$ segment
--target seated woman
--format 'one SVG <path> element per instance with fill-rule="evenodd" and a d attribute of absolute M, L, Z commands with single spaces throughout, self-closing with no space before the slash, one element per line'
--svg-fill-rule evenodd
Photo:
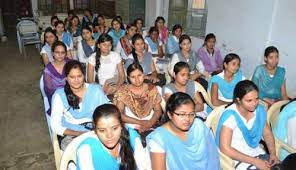
<path fill-rule="evenodd" d="M 59 41 L 56 41 L 53 45 L 53 51 L 54 57 L 53 55 L 54 60 L 46 65 L 46 66 L 43 72 L 44 90 L 48 100 L 50 106 L 51 107 L 52 96 L 56 90 L 57 89 L 63 87 L 64 87 L 66 80 L 64 67 L 67 61 L 66 56 L 66 46 L 63 42 Z M 51 114 L 51 109 L 49 108 L 47 111 L 47 115 L 50 116 Z"/>
<path fill-rule="evenodd" d="M 237 83 L 245 79 L 243 75 L 241 70 L 239 70 L 241 61 L 240 57 L 237 54 L 231 53 L 225 56 L 223 63 L 223 71 L 217 75 L 215 75 L 210 79 L 209 84 L 208 90 L 210 94 L 211 101 L 214 106 L 218 106 L 231 103 L 233 99 L 233 91 Z"/>
<path fill-rule="evenodd" d="M 145 42 L 148 46 L 148 52 L 149 52 L 154 56 L 152 57 L 156 57 L 163 58 L 164 54 L 163 49 L 163 44 L 159 39 L 159 32 L 157 28 L 155 27 L 151 27 L 149 30 L 148 36 L 145 38 Z"/>
<path fill-rule="evenodd" d="M 56 22 L 60 19 L 56 16 L 54 14 L 51 18 L 51 26 L 49 26 L 53 29 L 55 29 L 55 22 Z"/>
<path fill-rule="evenodd" d="M 71 19 L 70 17 L 69 23 L 69 27 L 67 29 L 68 33 L 70 33 L 70 34 L 74 39 L 74 37 L 78 37 L 81 36 L 81 26 L 80 21 L 78 16 L 74 15 Z"/>
<path fill-rule="evenodd" d="M 276 155 L 275 144 L 274 138 L 270 128 L 266 121 L 267 114 L 264 107 L 262 105 L 258 105 L 259 102 L 258 97 L 258 88 L 251 80 L 245 80 L 238 83 L 235 87 L 233 94 L 233 104 L 229 105 L 223 113 L 219 120 L 216 132 L 216 143 L 219 147 L 220 151 L 235 161 L 235 169 L 243 170 L 250 169 L 269 169 L 279 163 L 279 161 Z M 268 155 L 259 145 L 259 141 L 263 138 L 270 154 Z"/>
<path fill-rule="evenodd" d="M 145 157 L 143 154 L 145 150 L 142 145 L 140 138 L 137 132 L 130 128 L 126 128 L 123 123 L 121 118 L 121 114 L 117 107 L 111 104 L 105 104 L 96 108 L 93 115 L 93 120 L 95 128 L 95 134 L 83 140 L 77 149 L 76 156 L 77 154 L 77 169 L 88 169 L 99 170 L 103 169 L 110 170 L 123 169 L 127 170 L 146 169 L 150 167 L 142 163 L 150 160 L 148 155 Z"/>
<path fill-rule="evenodd" d="M 89 9 L 85 9 L 84 11 L 84 15 L 82 21 L 82 26 L 88 26 L 93 28 L 95 24 L 96 18 L 93 14 L 91 10 Z"/>
<path fill-rule="evenodd" d="M 67 15 L 67 16 L 64 20 L 65 28 L 68 29 L 69 28 L 72 17 L 76 15 L 74 10 L 68 10 Z"/>
<path fill-rule="evenodd" d="M 137 29 L 137 33 L 141 34 L 144 39 L 147 35 L 147 31 L 143 29 L 143 24 L 144 22 L 142 18 L 137 18 L 135 19 L 133 24 L 136 25 Z"/>
<path fill-rule="evenodd" d="M 195 111 L 199 113 L 198 114 L 196 114 L 205 119 L 206 115 L 203 113 L 204 109 L 204 104 L 199 92 L 198 93 L 198 88 L 195 82 L 189 79 L 189 71 L 190 67 L 187 63 L 183 62 L 179 62 L 175 64 L 174 69 L 174 82 L 168 84 L 163 87 L 163 96 L 166 102 L 167 102 L 170 96 L 174 93 L 178 92 L 182 92 L 186 93 L 191 96 L 195 103 Z"/>
<path fill-rule="evenodd" d="M 187 93 L 177 92 L 170 96 L 167 103 L 166 108 L 167 115 L 169 119 L 165 124 L 151 132 L 147 137 L 151 160 L 153 170 L 175 169 L 190 170 L 219 170 L 220 168 L 218 151 L 212 134 L 210 130 L 200 119 L 196 119 L 195 108 L 195 104 L 192 98 Z"/>
<path fill-rule="evenodd" d="M 47 27 L 44 33 L 44 44 L 41 50 L 40 54 L 42 58 L 43 64 L 46 66 L 48 63 L 53 62 L 52 47 L 55 41 L 56 42 L 57 40 L 56 31 L 54 30 L 50 27 Z"/>
<path fill-rule="evenodd" d="M 119 41 L 121 37 L 123 37 L 125 34 L 125 30 L 123 29 L 121 29 L 122 24 L 121 20 L 117 17 L 114 17 L 112 21 L 111 20 L 111 25 L 113 27 L 109 30 L 108 35 L 110 35 L 111 36 L 113 40 L 113 45 L 112 43 L 114 50 Z"/>
<path fill-rule="evenodd" d="M 82 40 L 78 42 L 77 51 L 78 62 L 79 60 L 84 66 L 86 68 L 87 61 L 88 59 L 95 51 L 96 46 L 95 45 L 96 41 L 93 39 L 92 34 L 92 29 L 88 26 L 83 26 L 81 32 L 82 30 Z"/>
<path fill-rule="evenodd" d="M 200 59 L 191 49 L 191 38 L 187 35 L 185 34 L 180 37 L 179 42 L 180 47 L 180 51 L 174 54 L 173 55 L 170 62 L 169 67 L 169 73 L 172 77 L 174 75 L 173 70 L 174 66 L 177 62 L 182 61 L 188 63 L 190 67 L 190 79 L 199 81 L 204 87 L 206 89 L 207 85 L 207 81 L 203 79 L 200 78 L 203 76 L 208 77 L 208 73 L 204 70 L 204 67 Z"/>
<path fill-rule="evenodd" d="M 206 71 L 211 74 L 215 75 L 223 71 L 223 60 L 219 49 L 215 47 L 216 39 L 215 35 L 212 33 L 206 35 L 203 46 L 202 47 L 198 49 L 197 54 L 200 58 L 204 66 Z"/>
<path fill-rule="evenodd" d="M 166 44 L 168 39 L 169 34 L 169 30 L 168 29 L 165 25 L 165 20 L 162 16 L 158 16 L 155 21 L 154 25 L 157 29 L 159 33 L 159 40 L 163 43 L 161 44 Z"/>
<path fill-rule="evenodd" d="M 105 16 L 103 15 L 98 15 L 93 30 L 93 35 L 94 39 L 96 39 L 97 40 L 100 35 L 104 33 L 107 33 L 109 30 L 109 26 L 108 28 L 105 24 Z"/>
<path fill-rule="evenodd" d="M 110 35 L 106 34 L 102 34 L 96 43 L 96 53 L 94 53 L 88 58 L 87 71 L 87 80 L 90 84 L 91 83 L 95 82 L 95 72 L 97 73 L 97 77 L 100 85 L 103 87 L 104 91 L 107 95 L 111 95 L 114 94 L 117 89 L 124 83 L 125 77 L 124 70 L 121 57 L 120 57 L 118 53 L 111 51 L 112 47 L 112 38 Z"/>
<path fill-rule="evenodd" d="M 274 126 L 273 132 L 276 137 L 280 140 L 286 143 L 290 146 L 296 149 L 296 132 L 295 134 L 296 126 L 295 128 L 296 120 L 296 98 L 295 98 L 292 100 L 287 104 L 282 107 L 283 108 L 279 114 L 277 120 L 277 121 Z M 280 159 L 282 160 L 289 154 L 285 151 L 281 151 L 280 155 Z"/>
<path fill-rule="evenodd" d="M 259 90 L 259 98 L 264 101 L 270 106 L 271 105 L 277 101 L 282 100 L 287 100 L 289 99 L 287 95 L 286 86 L 285 74 L 286 72 L 284 68 L 279 66 L 278 67 L 279 57 L 279 52 L 277 48 L 273 46 L 269 46 L 265 50 L 264 58 L 265 64 L 261 65 L 256 68 L 254 73 L 252 77 L 252 81 L 258 86 Z"/>
<path fill-rule="evenodd" d="M 75 60 L 71 60 L 65 65 L 65 69 L 66 83 L 64 88 L 60 88 L 56 90 L 52 98 L 51 113 L 51 125 L 52 131 L 61 137 L 61 149 L 64 150 L 74 137 L 78 136 L 90 130 L 93 128 L 92 121 L 92 116 L 93 112 L 97 106 L 104 104 L 109 102 L 107 98 L 99 85 L 84 83 L 84 71 L 80 62 Z"/>
<path fill-rule="evenodd" d="M 179 43 L 179 39 L 182 34 L 182 26 L 179 24 L 175 24 L 177 25 L 174 25 L 172 30 L 172 34 L 173 35 L 169 36 L 167 44 L 167 53 L 170 57 L 175 53 L 180 51 Z"/>
<path fill-rule="evenodd" d="M 155 64 L 153 61 L 153 57 L 151 53 L 146 51 L 145 50 L 145 43 L 143 38 L 142 35 L 137 33 L 132 38 L 132 43 L 133 47 L 132 54 L 129 55 L 125 63 L 125 68 L 127 68 L 131 63 L 135 62 L 140 64 L 144 71 L 144 78 L 146 82 L 152 82 L 152 83 L 157 85 L 162 86 L 165 84 L 166 84 L 166 80 L 164 74 L 159 74 L 157 73 Z"/>
<path fill-rule="evenodd" d="M 144 83 L 144 75 L 143 68 L 137 63 L 132 63 L 127 69 L 127 73 L 128 79 L 130 83 L 122 86 L 119 90 L 115 93 L 113 102 L 119 109 L 122 114 L 122 119 L 124 123 L 128 126 L 137 129 L 140 133 L 151 130 L 157 123 L 160 117 L 162 112 L 160 104 L 161 102 L 161 98 L 156 87 L 151 84 Z"/>
<path fill-rule="evenodd" d="M 115 51 L 120 54 L 121 58 L 124 60 L 126 60 L 128 56 L 132 53 L 132 44 L 131 40 L 135 33 L 136 33 L 137 29 L 136 25 L 132 25 L 127 25 L 126 32 L 124 36 L 120 38 L 116 47 Z"/>
<path fill-rule="evenodd" d="M 72 39 L 71 35 L 67 32 L 65 30 L 63 21 L 58 20 L 60 21 L 55 22 L 55 26 L 56 34 L 58 38 L 58 40 L 64 42 L 67 47 L 67 57 L 72 59 L 72 56 L 71 51 L 75 49 L 72 48 L 74 48 Z"/>

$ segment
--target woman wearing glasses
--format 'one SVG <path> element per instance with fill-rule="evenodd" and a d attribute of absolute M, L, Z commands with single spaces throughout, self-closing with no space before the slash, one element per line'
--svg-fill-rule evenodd
<path fill-rule="evenodd" d="M 64 71 L 64 67 L 66 63 L 69 60 L 65 57 L 67 53 L 66 46 L 62 41 L 57 41 L 53 43 L 52 47 L 53 61 L 48 63 L 45 68 L 43 72 L 44 90 L 46 95 L 48 99 L 49 104 L 51 107 L 51 99 L 56 89 L 57 89 L 64 86 L 65 84 L 66 79 Z M 50 107 L 47 111 L 48 116 L 50 116 L 51 112 L 51 111 Z"/>
<path fill-rule="evenodd" d="M 169 120 L 163 125 L 154 131 L 147 137 L 151 158 L 152 168 L 153 170 L 174 169 L 191 169 L 189 170 L 200 169 L 211 170 L 220 169 L 218 152 L 212 135 L 210 131 L 201 120 L 195 118 L 195 105 L 193 99 L 188 94 L 181 92 L 176 92 L 168 100 L 166 109 Z"/>

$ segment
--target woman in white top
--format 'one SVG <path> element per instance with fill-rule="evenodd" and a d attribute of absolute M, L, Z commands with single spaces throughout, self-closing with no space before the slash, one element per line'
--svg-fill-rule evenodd
<path fill-rule="evenodd" d="M 132 44 L 131 40 L 132 38 L 135 34 L 137 30 L 137 29 L 136 25 L 130 24 L 132 25 L 127 25 L 126 30 L 126 32 L 124 36 L 120 38 L 117 44 L 115 51 L 118 53 L 119 53 L 123 60 L 126 60 L 128 57 L 132 52 Z"/>
<path fill-rule="evenodd" d="M 112 47 L 112 38 L 110 35 L 106 34 L 102 34 L 96 43 L 96 53 L 94 53 L 88 58 L 87 73 L 87 78 L 88 82 L 92 83 L 95 82 L 95 78 L 94 73 L 97 72 L 97 74 L 98 80 L 100 85 L 103 86 L 104 92 L 109 95 L 109 94 L 113 94 L 124 82 L 125 78 L 124 70 L 121 58 L 118 53 L 111 51 Z"/>
<path fill-rule="evenodd" d="M 77 50 L 78 60 L 79 61 L 84 65 L 86 66 L 88 58 L 95 52 L 95 43 L 96 43 L 93 37 L 92 36 L 92 29 L 88 26 L 84 26 L 82 29 L 82 40 L 78 42 Z"/>
<path fill-rule="evenodd" d="M 92 116 L 93 112 L 98 105 L 104 104 L 109 102 L 107 98 L 99 85 L 93 84 L 84 83 L 84 71 L 81 64 L 75 60 L 70 60 L 65 66 L 66 85 L 62 88 L 58 88 L 55 92 L 52 98 L 51 117 L 51 125 L 52 131 L 58 135 L 62 136 L 61 143 L 61 149 L 64 150 L 74 137 L 78 136 L 87 131 L 92 130 L 93 126 L 92 121 Z"/>
<path fill-rule="evenodd" d="M 143 148 L 139 134 L 133 129 L 125 127 L 122 121 L 121 117 L 121 113 L 118 108 L 114 105 L 110 104 L 105 104 L 96 108 L 93 115 L 93 122 L 95 127 L 94 131 L 95 133 L 83 140 L 78 147 L 76 154 L 77 156 L 77 169 L 82 170 L 114 170 L 118 169 L 131 170 L 147 170 L 151 169 L 149 155 L 145 148 Z"/>
<path fill-rule="evenodd" d="M 41 50 L 40 54 L 42 57 L 43 64 L 46 66 L 49 62 L 53 62 L 54 61 L 52 51 L 52 46 L 57 40 L 56 31 L 51 28 L 52 27 L 47 27 L 44 33 L 44 44 Z"/>
<path fill-rule="evenodd" d="M 220 148 L 221 152 L 235 160 L 235 168 L 240 170 L 251 169 L 269 169 L 275 166 L 280 162 L 276 154 L 274 137 L 269 126 L 266 121 L 267 114 L 263 106 L 259 105 L 258 94 L 258 88 L 251 80 L 245 80 L 240 82 L 235 86 L 233 98 L 234 103 L 227 107 L 220 118 L 216 131 L 216 143 Z M 260 147 L 259 142 L 263 138 L 267 146 L 269 153 L 269 155 Z"/>

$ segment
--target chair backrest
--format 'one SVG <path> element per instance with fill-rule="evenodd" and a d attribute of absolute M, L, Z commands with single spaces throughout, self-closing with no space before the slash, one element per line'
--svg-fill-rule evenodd
<path fill-rule="evenodd" d="M 89 131 L 91 132 L 87 132 L 73 139 L 69 145 L 68 145 L 63 153 L 61 160 L 60 166 L 60 170 L 67 170 L 68 168 L 69 161 L 74 161 L 72 162 L 76 163 L 76 152 L 77 148 L 83 140 L 94 135 L 94 131 Z"/>
<path fill-rule="evenodd" d="M 56 169 L 59 170 L 61 159 L 63 152 L 60 148 L 57 136 L 57 134 L 53 133 L 52 134 L 52 143 L 54 152 L 54 156 L 55 160 Z"/>
<path fill-rule="evenodd" d="M 280 109 L 281 107 L 289 102 L 288 100 L 282 100 L 284 101 L 279 101 L 275 103 L 268 109 L 267 114 L 267 123 L 271 125 L 272 128 L 276 123 L 278 116 L 280 112 Z"/>
<path fill-rule="evenodd" d="M 198 88 L 198 93 L 199 91 L 202 95 L 208 106 L 210 106 L 213 110 L 214 108 L 214 107 L 207 92 L 200 83 L 196 82 L 195 82 Z"/>
<path fill-rule="evenodd" d="M 17 29 L 21 35 L 23 35 L 31 33 L 37 33 L 38 31 L 38 27 L 36 23 L 30 20 L 24 20 L 20 21 L 17 25 Z"/>
<path fill-rule="evenodd" d="M 218 124 L 220 118 L 222 114 L 225 109 L 225 106 L 227 105 L 222 105 L 220 106 L 215 108 L 208 116 L 205 123 L 213 132 L 214 136 L 216 136 L 216 131 Z"/>
<path fill-rule="evenodd" d="M 166 112 L 166 102 L 164 98 L 162 97 L 161 103 L 161 107 L 164 113 Z"/>
<path fill-rule="evenodd" d="M 45 113 L 49 108 L 50 106 L 48 100 L 48 99 L 45 92 L 44 87 L 44 83 L 43 76 L 42 74 L 39 82 L 40 91 L 43 98 L 44 106 Z"/>
<path fill-rule="evenodd" d="M 209 115 L 206 120 L 205 124 L 211 129 L 213 134 L 214 134 L 214 138 L 216 135 L 216 131 L 218 124 L 220 118 L 224 110 L 226 105 L 221 105 L 223 106 L 216 107 Z M 218 148 L 219 152 L 221 168 L 224 170 L 234 170 L 234 161 L 229 157 L 221 152 Z"/>

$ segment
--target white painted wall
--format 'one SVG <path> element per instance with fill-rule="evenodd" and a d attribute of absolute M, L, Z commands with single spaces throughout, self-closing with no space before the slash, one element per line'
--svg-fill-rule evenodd
<path fill-rule="evenodd" d="M 145 21 L 146 21 L 145 24 L 146 28 L 148 28 L 154 25 L 154 20 L 155 22 L 156 17 L 161 16 L 163 16 L 167 22 L 168 18 L 168 16 L 169 0 L 146 0 L 146 9 L 145 14 L 146 12 Z"/>
<path fill-rule="evenodd" d="M 295 35 L 296 28 L 296 24 L 295 20 L 296 16 L 295 8 L 296 4 L 296 1 L 292 0 L 282 0 L 284 1 L 279 0 L 278 3 L 276 13 L 273 24 L 271 34 L 271 44 L 275 45 L 279 49 L 280 55 L 280 65 L 286 68 L 286 75 L 287 81 L 288 93 L 292 93 L 296 98 L 296 68 L 295 70 L 296 62 L 296 52 L 295 47 L 296 33 Z"/>
<path fill-rule="evenodd" d="M 291 44 L 295 37 L 294 31 L 296 30 L 296 24 L 293 19 L 296 15 L 292 7 L 296 5 L 296 1 L 290 0 L 281 1 L 277 0 L 247 0 L 249 1 L 241 0 L 226 0 L 222 1 L 218 0 L 208 0 L 208 14 L 206 32 L 208 33 L 212 32 L 216 35 L 218 43 L 222 45 L 224 49 L 221 49 L 224 51 L 237 53 L 241 58 L 242 62 L 241 66 L 247 78 L 251 76 L 256 66 L 263 62 L 264 48 L 269 45 L 274 45 L 278 47 L 280 51 L 280 64 L 286 68 L 287 72 L 288 93 L 296 92 L 296 88 L 293 74 L 295 75 L 296 71 L 292 71 L 292 64 L 296 62 L 296 52 L 290 44 Z"/>

